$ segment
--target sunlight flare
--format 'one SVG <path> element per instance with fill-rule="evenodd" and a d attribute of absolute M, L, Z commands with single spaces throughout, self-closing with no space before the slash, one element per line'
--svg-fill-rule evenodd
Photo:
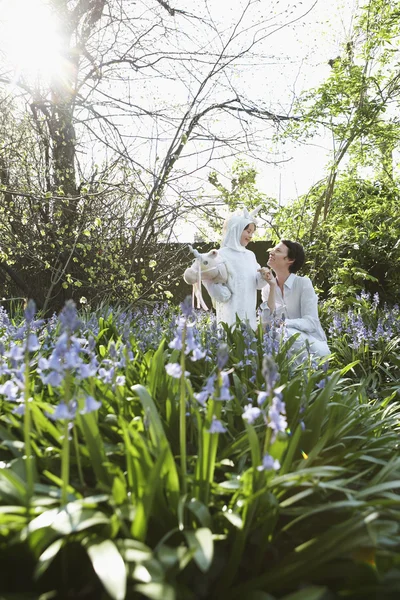
<path fill-rule="evenodd" d="M 47 81 L 53 76 L 61 71 L 63 67 L 63 59 L 61 51 L 62 40 L 55 14 L 47 0 L 5 0 L 0 3 L 2 17 L 1 22 L 3 46 L 6 57 L 15 71 L 16 77 L 36 78 L 42 81 Z"/>

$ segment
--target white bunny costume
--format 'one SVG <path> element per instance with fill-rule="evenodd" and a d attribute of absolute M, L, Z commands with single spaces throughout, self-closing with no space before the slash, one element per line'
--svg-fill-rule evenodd
<path fill-rule="evenodd" d="M 260 267 L 253 252 L 241 245 L 240 240 L 244 229 L 251 223 L 255 224 L 255 217 L 259 208 L 249 213 L 246 208 L 239 212 L 229 216 L 224 224 L 221 246 L 219 253 L 225 263 L 228 273 L 228 280 L 226 284 L 220 283 L 215 284 L 204 281 L 203 283 L 214 301 L 216 309 L 217 321 L 226 323 L 230 326 L 235 324 L 237 315 L 241 320 L 247 320 L 254 330 L 257 326 L 256 310 L 257 296 L 257 290 L 265 286 L 266 282 L 258 271 Z"/>

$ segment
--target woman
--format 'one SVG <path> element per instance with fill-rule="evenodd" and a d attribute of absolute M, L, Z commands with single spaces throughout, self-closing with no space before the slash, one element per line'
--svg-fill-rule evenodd
<path fill-rule="evenodd" d="M 261 269 L 256 260 L 254 253 L 245 248 L 251 240 L 256 228 L 255 215 L 258 209 L 250 213 L 245 209 L 239 214 L 233 214 L 225 221 L 221 246 L 219 253 L 224 260 L 228 273 L 228 280 L 226 284 L 215 284 L 207 282 L 203 282 L 215 304 L 217 321 L 226 323 L 230 326 L 235 325 L 237 316 L 242 320 L 247 320 L 254 330 L 257 326 L 256 310 L 257 296 L 257 289 L 261 289 L 267 284 L 263 276 L 268 269 Z"/>
<path fill-rule="evenodd" d="M 278 315 L 283 314 L 285 318 L 286 329 L 289 336 L 300 333 L 295 343 L 295 348 L 304 347 L 304 343 L 308 341 L 311 352 L 320 357 L 326 356 L 330 353 L 327 343 L 327 338 L 321 326 L 318 314 L 318 299 L 311 282 L 309 278 L 296 275 L 297 271 L 302 267 L 305 261 L 305 254 L 301 244 L 287 240 L 281 240 L 275 247 L 269 250 L 269 259 L 267 264 L 270 269 L 263 275 L 268 284 L 262 291 L 262 322 L 266 324 L 274 312 Z"/>

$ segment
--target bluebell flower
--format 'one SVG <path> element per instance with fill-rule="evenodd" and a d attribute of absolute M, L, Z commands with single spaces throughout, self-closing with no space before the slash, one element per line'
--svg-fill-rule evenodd
<path fill-rule="evenodd" d="M 282 399 L 283 397 L 282 393 L 275 390 L 275 394 L 272 400 L 272 407 L 277 411 L 283 414 L 286 414 L 286 408 L 285 404 Z"/>
<path fill-rule="evenodd" d="M 83 409 L 80 412 L 82 415 L 97 411 L 101 406 L 101 402 L 96 400 L 90 395 L 86 397 L 85 401 L 85 405 Z"/>
<path fill-rule="evenodd" d="M 210 395 L 206 390 L 203 390 L 197 393 L 194 393 L 194 397 L 200 405 L 204 407 L 205 406 L 208 399 L 209 399 Z"/>
<path fill-rule="evenodd" d="M 278 366 L 273 357 L 269 355 L 265 355 L 263 360 L 262 373 L 265 379 L 266 383 L 266 393 L 271 394 L 276 385 L 279 380 L 280 374 L 279 376 Z"/>
<path fill-rule="evenodd" d="M 268 427 L 276 433 L 285 431 L 288 425 L 287 422 L 286 417 L 278 411 L 276 405 L 273 404 L 268 411 Z"/>
<path fill-rule="evenodd" d="M 24 311 L 25 320 L 29 323 L 33 320 L 36 313 L 36 305 L 34 301 L 35 300 L 29 299 L 27 303 L 26 307 Z"/>
<path fill-rule="evenodd" d="M 187 296 L 184 301 L 180 304 L 180 308 L 182 313 L 186 318 L 194 316 L 193 315 L 193 311 L 192 300 L 191 296 Z"/>
<path fill-rule="evenodd" d="M 75 303 L 71 300 L 68 300 L 62 310 L 59 316 L 59 321 L 61 325 L 63 331 L 67 331 L 72 333 L 76 331 L 81 326 L 81 322 L 78 315 Z"/>
<path fill-rule="evenodd" d="M 4 384 L 0 385 L 0 394 L 4 396 L 8 401 L 17 402 L 23 400 L 23 386 L 20 381 L 13 379 L 15 380 L 7 380 Z"/>
<path fill-rule="evenodd" d="M 193 350 L 192 354 L 191 359 L 193 362 L 200 360 L 206 356 L 206 351 L 201 349 L 198 347 L 197 347 Z"/>
<path fill-rule="evenodd" d="M 55 411 L 48 416 L 54 421 L 59 420 L 69 420 L 71 421 L 75 419 L 77 407 L 77 403 L 74 399 L 67 404 L 62 401 L 57 405 Z"/>
<path fill-rule="evenodd" d="M 101 381 L 106 384 L 110 384 L 113 383 L 115 369 L 114 368 L 108 369 L 101 367 L 98 371 L 98 376 Z"/>
<path fill-rule="evenodd" d="M 227 344 L 223 343 L 219 347 L 217 351 L 217 364 L 218 370 L 222 371 L 226 365 L 229 359 L 229 348 Z"/>
<path fill-rule="evenodd" d="M 262 406 L 268 400 L 269 396 L 269 394 L 268 393 L 264 391 L 259 391 L 261 392 L 258 392 L 257 402 L 259 406 Z"/>
<path fill-rule="evenodd" d="M 263 414 L 260 408 L 256 407 L 251 404 L 248 404 L 245 408 L 244 412 L 242 414 L 242 418 L 248 422 L 250 424 L 252 424 Z"/>
<path fill-rule="evenodd" d="M 126 381 L 126 377 L 123 375 L 118 375 L 116 378 L 115 383 L 116 385 L 121 387 L 125 386 Z"/>
<path fill-rule="evenodd" d="M 33 352 L 37 351 L 40 347 L 39 341 L 37 335 L 33 333 L 29 333 L 27 339 L 26 344 L 26 348 L 28 352 Z"/>
<path fill-rule="evenodd" d="M 214 434 L 225 433 L 227 430 L 223 425 L 221 421 L 217 419 L 215 415 L 213 415 L 211 425 L 210 423 L 210 427 L 208 430 L 209 433 Z"/>
<path fill-rule="evenodd" d="M 182 375 L 182 369 L 180 364 L 178 363 L 169 363 L 165 365 L 165 369 L 168 375 L 172 376 L 171 377 L 179 379 Z"/>
<path fill-rule="evenodd" d="M 281 465 L 279 461 L 271 456 L 267 453 L 263 456 L 262 463 L 263 464 L 259 466 L 258 465 L 257 470 L 261 471 L 268 470 L 279 470 Z"/>

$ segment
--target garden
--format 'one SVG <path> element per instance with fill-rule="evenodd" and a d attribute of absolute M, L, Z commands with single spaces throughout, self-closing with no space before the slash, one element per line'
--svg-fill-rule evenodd
<path fill-rule="evenodd" d="M 400 439 L 400 308 L 382 304 L 378 296 L 362 292 L 346 312 L 322 307 L 332 355 L 318 364 L 307 351 L 295 353 L 279 318 L 265 331 L 254 331 L 238 321 L 235 329 L 217 328 L 213 314 L 193 310 L 189 297 L 178 308 L 168 303 L 129 311 L 103 306 L 94 311 L 78 310 L 70 300 L 59 314 L 43 320 L 31 300 L 23 311 L 1 311 L 0 530 L 1 598 L 5 600 L 42 600 L 74 598 L 108 600 L 140 599 L 169 600 L 229 598 L 263 600 L 395 599 L 400 589 Z"/>

